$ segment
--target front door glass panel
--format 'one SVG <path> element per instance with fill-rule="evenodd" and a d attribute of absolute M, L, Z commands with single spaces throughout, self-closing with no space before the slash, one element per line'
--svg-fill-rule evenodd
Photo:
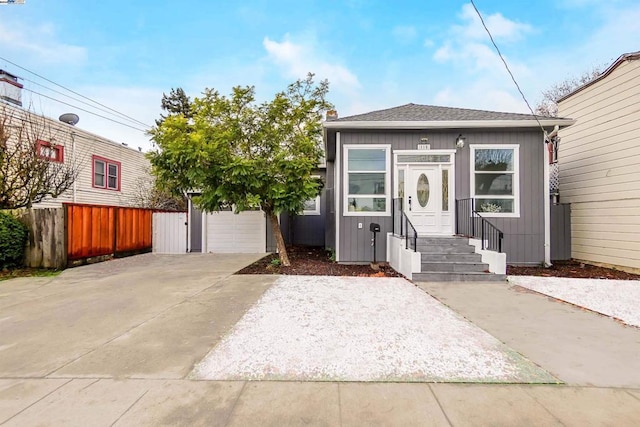
<path fill-rule="evenodd" d="M 416 190 L 418 202 L 422 208 L 426 207 L 428 203 L 430 194 L 429 181 L 426 175 L 423 173 L 418 177 L 417 188 L 417 192 Z"/>

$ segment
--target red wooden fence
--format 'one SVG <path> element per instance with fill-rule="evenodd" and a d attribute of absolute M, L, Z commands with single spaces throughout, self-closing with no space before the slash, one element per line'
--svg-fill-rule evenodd
<path fill-rule="evenodd" d="M 141 252 L 150 251 L 152 247 L 152 216 L 153 210 L 149 209 L 122 207 L 76 204 L 65 204 L 65 211 L 67 234 L 67 257 L 69 261 L 78 260 L 99 256 L 111 255 L 115 256 L 130 252 Z"/>

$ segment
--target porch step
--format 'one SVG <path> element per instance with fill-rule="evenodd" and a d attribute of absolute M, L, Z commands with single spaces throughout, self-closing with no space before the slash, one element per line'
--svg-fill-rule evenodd
<path fill-rule="evenodd" d="M 452 261 L 463 262 L 476 262 L 480 263 L 482 258 L 480 254 L 474 253 L 443 253 L 439 252 L 435 253 L 421 252 L 421 260 L 423 263 L 434 262 L 448 262 Z"/>
<path fill-rule="evenodd" d="M 438 245 L 434 244 L 428 245 L 421 245 L 419 242 L 417 246 L 417 251 L 426 254 L 471 254 L 476 252 L 473 246 L 468 244 L 464 245 Z"/>
<path fill-rule="evenodd" d="M 421 272 L 476 272 L 481 273 L 488 272 L 489 265 L 481 262 L 469 262 L 457 261 L 438 262 L 421 262 Z"/>
<path fill-rule="evenodd" d="M 412 281 L 417 282 L 502 282 L 506 281 L 506 275 L 489 273 L 471 272 L 462 273 L 446 272 L 439 272 L 434 271 L 430 272 L 413 273 Z"/>
<path fill-rule="evenodd" d="M 426 236 L 417 238 L 417 249 L 421 254 L 421 273 L 413 273 L 412 280 L 417 281 L 445 282 L 494 281 L 506 281 L 506 275 L 499 275 L 488 272 L 488 264 L 482 263 L 480 254 L 475 253 L 475 247 L 469 244 L 469 239 L 455 236 L 450 237 Z"/>

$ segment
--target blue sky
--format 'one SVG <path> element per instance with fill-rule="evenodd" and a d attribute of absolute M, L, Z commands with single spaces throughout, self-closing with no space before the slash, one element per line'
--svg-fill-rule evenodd
<path fill-rule="evenodd" d="M 266 99 L 309 71 L 331 82 L 330 97 L 341 117 L 412 102 L 417 103 L 526 113 L 527 108 L 504 69 L 469 2 L 452 0 L 432 1 L 367 1 L 363 0 L 283 1 L 145 1 L 91 2 L 76 0 L 27 0 L 24 5 L 0 6 L 0 56 L 152 126 L 159 113 L 161 95 L 174 87 L 183 87 L 190 96 L 198 96 L 207 86 L 228 94 L 234 85 L 255 85 L 259 98 Z M 623 53 L 640 50 L 640 3 L 636 0 L 544 0 L 519 1 L 475 0 L 530 103 L 535 105 L 545 87 L 598 66 L 606 66 Z M 37 111 L 53 117 L 72 110 L 81 117 L 79 127 L 133 146 L 152 147 L 143 133 L 25 91 L 22 99 Z M 36 85 L 54 86 L 0 58 L 0 67 L 23 78 L 25 87 L 86 109 L 84 105 Z"/>

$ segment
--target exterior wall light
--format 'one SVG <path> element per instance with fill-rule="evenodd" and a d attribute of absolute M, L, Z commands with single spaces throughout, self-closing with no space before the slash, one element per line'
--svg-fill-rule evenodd
<path fill-rule="evenodd" d="M 455 145 L 456 149 L 459 148 L 461 148 L 460 149 L 464 147 L 466 140 L 466 138 L 461 134 L 459 134 L 455 141 Z"/>

